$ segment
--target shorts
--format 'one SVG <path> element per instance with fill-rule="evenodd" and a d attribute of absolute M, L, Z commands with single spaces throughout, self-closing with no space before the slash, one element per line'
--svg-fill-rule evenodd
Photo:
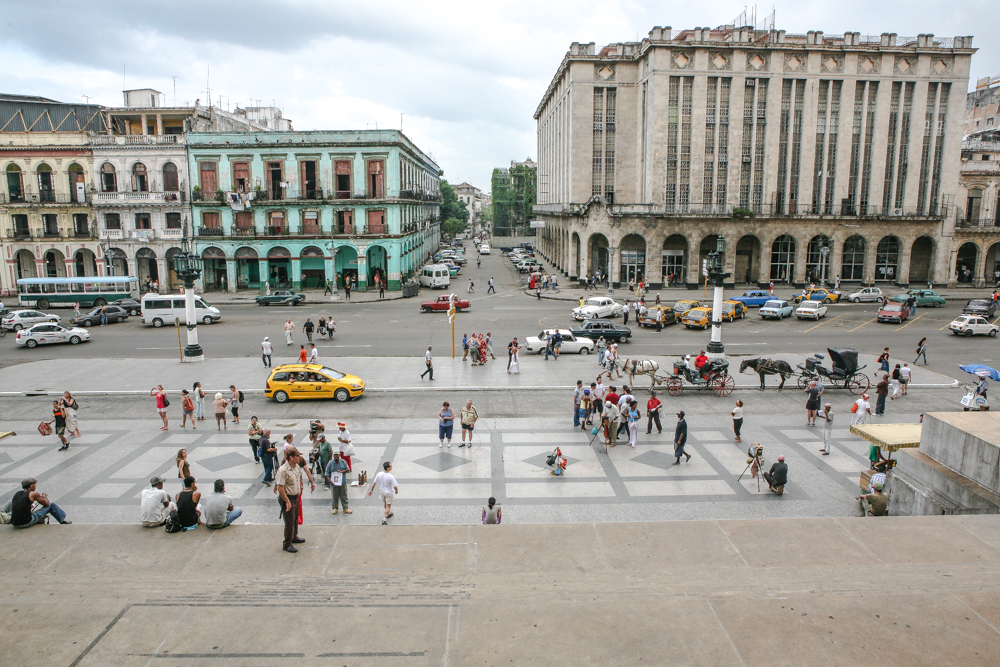
<path fill-rule="evenodd" d="M 907 385 L 909 381 L 909 378 L 906 378 L 900 377 L 899 382 L 903 385 Z"/>
<path fill-rule="evenodd" d="M 393 493 L 387 493 L 383 491 L 380 491 L 380 497 L 385 505 L 391 505 L 395 494 Z"/>
<path fill-rule="evenodd" d="M 439 424 L 439 439 L 447 438 L 451 440 L 453 432 L 453 424 L 445 426 L 446 425 Z"/>
<path fill-rule="evenodd" d="M 64 435 L 66 431 L 66 427 L 64 426 L 59 426 L 55 428 L 55 433 L 60 436 Z"/>
<path fill-rule="evenodd" d="M 157 408 L 157 412 L 161 413 L 165 413 L 167 412 L 167 408 Z"/>
<path fill-rule="evenodd" d="M 190 410 L 185 408 L 184 410 L 183 408 L 183 414 L 186 415 L 193 415 L 194 410 L 192 409 Z"/>
<path fill-rule="evenodd" d="M 474 430 L 474 424 L 467 424 L 463 423 L 462 426 L 463 431 L 467 430 L 471 432 Z"/>

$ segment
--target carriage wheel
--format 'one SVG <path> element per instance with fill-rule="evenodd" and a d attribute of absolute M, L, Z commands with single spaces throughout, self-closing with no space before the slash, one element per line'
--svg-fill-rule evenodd
<path fill-rule="evenodd" d="M 798 388 L 804 390 L 808 385 L 811 380 L 810 378 L 804 375 L 799 375 L 797 380 L 797 384 Z"/>
<path fill-rule="evenodd" d="M 851 393 L 855 395 L 860 395 L 869 389 L 870 385 L 870 381 L 866 374 L 860 373 L 856 373 L 849 377 L 845 384 Z"/>
<path fill-rule="evenodd" d="M 673 377 L 667 380 L 667 389 L 668 393 L 672 396 L 681 396 L 683 389 L 683 384 L 682 380 L 678 377 Z"/>
<path fill-rule="evenodd" d="M 714 378 L 711 384 L 713 390 L 717 396 L 724 397 L 730 395 L 733 391 L 735 387 L 735 379 L 727 373 L 723 373 Z"/>

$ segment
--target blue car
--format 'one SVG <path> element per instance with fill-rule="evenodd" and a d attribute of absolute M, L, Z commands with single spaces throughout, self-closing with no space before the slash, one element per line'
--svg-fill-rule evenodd
<path fill-rule="evenodd" d="M 741 296 L 730 299 L 732 301 L 736 301 L 741 302 L 748 307 L 759 307 L 764 305 L 769 300 L 774 298 L 765 290 L 750 290 L 743 293 Z"/>
<path fill-rule="evenodd" d="M 793 314 L 794 308 L 788 301 L 771 299 L 761 306 L 758 312 L 763 319 L 767 319 L 772 318 L 780 320 Z"/>

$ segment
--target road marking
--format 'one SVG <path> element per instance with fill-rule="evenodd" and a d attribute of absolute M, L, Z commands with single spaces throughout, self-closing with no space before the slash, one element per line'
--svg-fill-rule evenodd
<path fill-rule="evenodd" d="M 135 348 L 138 350 L 172 350 L 176 348 L 171 347 L 142 347 L 140 348 Z"/>
<path fill-rule="evenodd" d="M 358 345 L 345 345 L 323 346 L 316 346 L 321 349 L 336 348 L 364 347 L 372 347 L 372 344 L 360 344 Z"/>
<path fill-rule="evenodd" d="M 867 321 L 857 327 L 853 329 L 849 330 L 849 332 L 852 332 L 863 327 L 872 322 L 876 321 L 877 317 Z"/>
<path fill-rule="evenodd" d="M 820 326 L 829 322 L 831 322 L 839 318 L 845 316 L 842 314 L 830 319 L 823 322 L 819 322 L 814 326 L 804 331 L 803 333 L 807 333 Z"/>
<path fill-rule="evenodd" d="M 897 332 L 903 328 L 907 327 L 909 325 L 922 317 L 928 313 L 924 313 L 922 314 L 917 316 L 911 320 L 908 320 L 907 323 L 895 329 Z"/>

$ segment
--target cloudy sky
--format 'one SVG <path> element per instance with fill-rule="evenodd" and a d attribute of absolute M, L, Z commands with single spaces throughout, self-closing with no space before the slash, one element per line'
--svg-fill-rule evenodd
<path fill-rule="evenodd" d="M 123 84 L 129 88 L 153 87 L 164 92 L 167 104 L 173 100 L 175 82 L 177 103 L 205 100 L 209 67 L 213 100 L 227 106 L 275 102 L 299 129 L 400 128 L 438 161 L 450 182 L 467 181 L 488 190 L 491 168 L 536 155 L 533 112 L 571 41 L 607 43 L 640 39 L 655 25 L 689 28 L 730 23 L 747 5 L 723 0 L 696 8 L 693 3 L 581 0 L 478 2 L 424 1 L 341 2 L 334 0 L 172 0 L 168 2 L 88 3 L 60 0 L 3 0 L 0 4 L 0 91 L 41 95 L 59 100 L 121 105 Z M 940 36 L 975 35 L 972 79 L 1000 73 L 1000 2 L 992 0 L 929 1 L 925 0 L 800 0 L 775 4 L 777 27 L 794 34 L 818 29 L 830 34 L 895 32 L 902 36 L 928 32 Z"/>

